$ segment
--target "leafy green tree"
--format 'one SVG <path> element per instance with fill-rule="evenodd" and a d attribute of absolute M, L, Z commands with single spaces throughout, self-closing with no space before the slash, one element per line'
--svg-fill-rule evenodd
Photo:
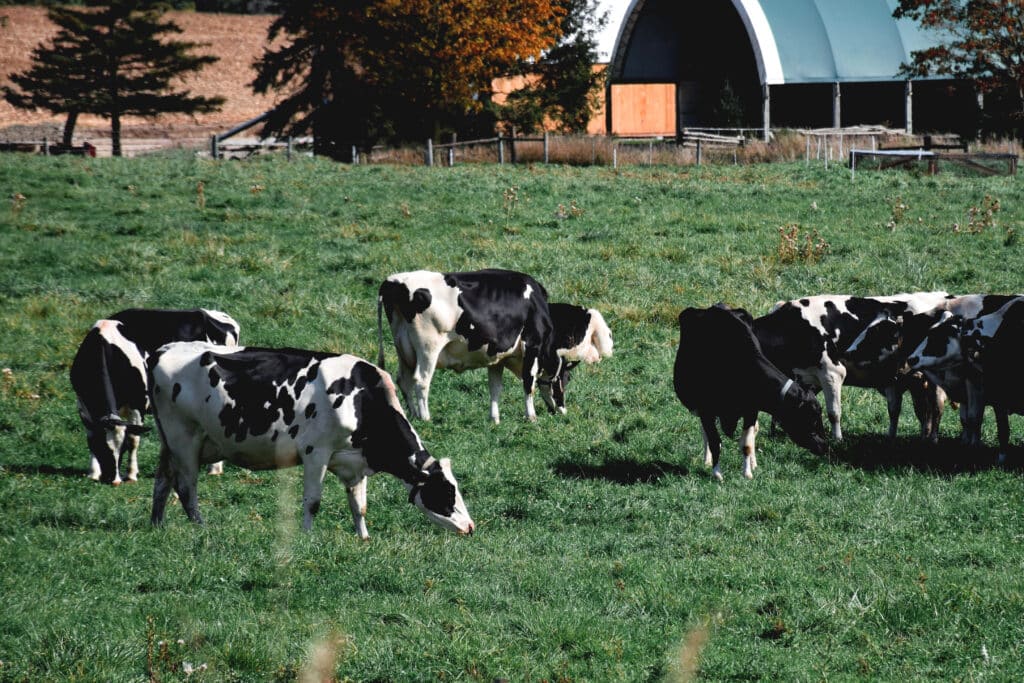
<path fill-rule="evenodd" d="M 588 124 L 600 106 L 605 74 L 593 68 L 598 60 L 596 33 L 608 23 L 607 13 L 599 14 L 596 0 L 562 0 L 563 14 L 560 40 L 538 60 L 520 63 L 518 71 L 527 78 L 527 85 L 510 94 L 505 105 L 499 109 L 499 117 L 507 124 L 515 125 L 517 129 L 531 132 L 543 126 L 545 120 L 555 125 L 558 130 L 565 133 L 586 133 Z"/>
<path fill-rule="evenodd" d="M 2 88 L 5 99 L 19 108 L 41 108 L 68 115 L 64 133 L 64 142 L 69 145 L 77 116 L 83 112 L 110 118 L 113 155 L 121 156 L 121 118 L 129 115 L 152 117 L 165 113 L 204 113 L 219 110 L 225 98 L 192 96 L 188 90 L 174 90 L 175 81 L 216 61 L 217 57 L 191 54 L 199 43 L 167 39 L 168 35 L 181 33 L 182 29 L 171 21 L 163 20 L 167 5 L 157 2 L 117 0 L 92 7 L 53 7 L 47 14 L 60 28 L 51 44 L 42 44 L 33 51 L 33 66 L 25 72 L 9 77 L 14 85 Z"/>
<path fill-rule="evenodd" d="M 382 139 L 406 141 L 438 136 L 442 130 L 460 127 L 469 119 L 484 112 L 493 79 L 506 73 L 522 59 L 536 58 L 555 43 L 559 33 L 562 8 L 551 0 L 508 0 L 497 3 L 487 0 L 364 0 L 342 3 L 319 0 L 293 0 L 282 4 L 280 17 L 269 27 L 269 46 L 256 64 L 257 76 L 251 85 L 257 93 L 279 92 L 280 100 L 263 127 L 263 135 L 313 133 L 317 152 L 346 160 L 353 146 L 367 147 Z"/>
<path fill-rule="evenodd" d="M 985 106 L 1006 115 L 1006 121 L 990 120 L 990 127 L 1005 128 L 1019 132 L 1024 124 L 1024 3 L 1017 0 L 901 0 L 893 15 L 898 18 L 906 17 L 935 32 L 942 40 L 935 46 L 912 53 L 912 62 L 903 66 L 903 73 L 911 77 L 941 75 L 973 82 L 980 92 L 993 95 Z"/>

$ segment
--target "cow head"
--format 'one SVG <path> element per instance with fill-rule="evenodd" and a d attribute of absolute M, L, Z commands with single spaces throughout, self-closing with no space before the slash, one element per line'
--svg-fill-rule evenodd
<path fill-rule="evenodd" d="M 436 460 L 429 458 L 418 472 L 417 481 L 410 487 L 409 500 L 426 515 L 429 520 L 442 527 L 463 534 L 473 534 L 475 527 L 463 500 L 456 480 L 451 470 L 450 460 L 446 459 Z"/>
<path fill-rule="evenodd" d="M 964 322 L 961 317 L 945 312 L 939 319 L 927 332 L 923 339 L 908 357 L 907 363 L 912 370 L 935 370 L 957 364 L 962 361 L 960 341 L 960 337 Z"/>
<path fill-rule="evenodd" d="M 796 444 L 809 450 L 816 455 L 823 455 L 827 449 L 827 438 L 823 424 L 821 407 L 813 393 L 794 382 L 787 382 L 783 391 L 781 407 L 775 416 L 784 430 Z"/>

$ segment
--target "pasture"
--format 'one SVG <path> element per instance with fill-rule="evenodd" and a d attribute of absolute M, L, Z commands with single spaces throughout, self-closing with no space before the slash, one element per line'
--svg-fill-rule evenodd
<path fill-rule="evenodd" d="M 844 442 L 819 459 L 762 426 L 755 480 L 743 480 L 736 441 L 725 441 L 720 484 L 703 467 L 699 426 L 674 397 L 671 374 L 680 309 L 724 301 L 762 315 L 776 300 L 817 293 L 881 294 L 932 288 L 958 293 L 1022 291 L 1024 195 L 1019 179 L 862 172 L 797 164 L 650 168 L 344 166 L 317 160 L 215 163 L 181 154 L 130 160 L 0 157 L 0 606 L 0 680 L 290 681 L 307 674 L 357 681 L 486 681 L 815 680 L 1018 680 L 1024 677 L 1024 485 L 1019 447 L 1006 467 L 994 467 L 995 431 L 989 414 L 981 452 L 961 451 L 956 413 L 947 408 L 938 448 L 922 443 L 907 399 L 898 440 L 887 443 L 885 402 L 878 393 L 849 387 L 844 393 Z M 413 422 L 434 456 L 450 458 L 478 532 L 470 538 L 445 533 L 410 506 L 400 482 L 384 473 L 368 481 L 369 543 L 353 534 L 343 488 L 329 478 L 314 529 L 301 533 L 300 470 L 255 473 L 229 467 L 221 478 L 200 476 L 199 495 L 206 526 L 192 526 L 173 503 L 160 530 L 148 524 L 158 436 L 143 437 L 140 483 L 109 487 L 86 480 L 88 453 L 67 374 L 78 343 L 95 320 L 128 306 L 221 308 L 241 322 L 243 344 L 321 349 L 376 359 L 376 290 L 388 273 L 419 268 L 446 271 L 500 266 L 532 273 L 547 287 L 551 298 L 601 309 L 615 336 L 615 356 L 574 372 L 566 414 L 524 422 L 517 383 L 507 374 L 500 426 L 488 422 L 486 372 L 436 374 L 431 395 L 432 423 Z"/>

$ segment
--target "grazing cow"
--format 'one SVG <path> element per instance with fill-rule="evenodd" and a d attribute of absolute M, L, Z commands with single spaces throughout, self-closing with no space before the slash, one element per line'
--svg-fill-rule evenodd
<path fill-rule="evenodd" d="M 922 435 L 937 444 L 942 405 L 946 395 L 966 408 L 962 377 L 955 371 L 951 373 L 925 372 L 923 368 L 911 368 L 907 362 L 909 357 L 927 337 L 939 335 L 932 328 L 954 315 L 959 320 L 968 319 L 994 312 L 1014 297 L 1010 295 L 984 295 L 951 296 L 933 309 L 922 313 L 908 313 L 897 315 L 883 315 L 870 324 L 844 353 L 844 362 L 859 367 L 871 364 L 885 364 L 896 369 L 898 383 L 885 389 L 890 406 L 898 417 L 900 398 L 904 389 L 909 388 L 914 395 L 915 403 L 922 426 Z M 937 387 L 938 404 L 931 402 L 933 387 Z M 924 412 L 919 409 L 923 403 L 930 409 Z M 940 329 L 949 329 L 948 324 Z"/>
<path fill-rule="evenodd" d="M 757 430 L 757 415 L 760 410 L 772 414 L 791 438 L 799 445 L 819 455 L 825 452 L 827 443 L 821 416 L 821 408 L 813 394 L 785 375 L 766 358 L 752 329 L 750 315 L 742 309 L 731 309 L 720 304 L 707 309 L 686 308 L 679 316 L 680 339 L 674 365 L 674 388 L 683 406 L 699 416 L 704 437 L 706 460 L 709 455 L 714 478 L 722 480 L 719 462 L 721 439 L 715 422 L 716 418 L 723 431 L 731 435 L 741 417 L 744 423 L 741 447 L 744 457 L 744 476 L 751 479 L 757 462 L 752 439 Z"/>
<path fill-rule="evenodd" d="M 138 476 L 137 452 L 140 434 L 149 430 L 143 426 L 143 416 L 148 409 L 146 359 L 162 345 L 174 341 L 206 341 L 235 346 L 239 337 L 239 324 L 223 312 L 201 309 L 187 310 L 127 309 L 95 324 L 79 347 L 71 367 L 71 382 L 78 398 L 79 413 L 86 430 L 91 459 L 89 478 L 121 484 L 120 465 L 122 455 L 129 454 L 128 481 L 136 481 Z M 220 474 L 220 464 L 211 468 L 211 473 Z"/>
<path fill-rule="evenodd" d="M 366 526 L 366 477 L 382 470 L 402 480 L 409 492 L 409 500 L 434 523 L 463 534 L 473 533 L 474 527 L 447 459 L 437 460 L 430 456 L 401 409 L 389 374 L 357 357 L 291 349 L 267 349 L 218 346 L 196 342 L 171 344 L 162 348 L 151 363 L 153 403 L 162 443 L 153 496 L 152 523 L 161 524 L 171 487 L 176 491 L 190 520 L 201 524 L 196 490 L 198 465 L 223 458 L 253 471 L 303 465 L 303 528 L 309 530 L 320 505 L 324 476 L 329 470 L 345 484 L 355 529 L 362 540 L 369 537 Z"/>
<path fill-rule="evenodd" d="M 385 312 L 391 328 L 399 365 L 396 378 L 412 417 L 430 420 L 428 403 L 431 379 L 436 368 L 448 368 L 458 372 L 487 366 L 491 401 L 491 420 L 499 422 L 498 402 L 502 386 L 502 369 L 507 368 L 522 379 L 525 397 L 525 413 L 528 420 L 535 421 L 534 393 L 539 377 L 558 378 L 562 363 L 553 346 L 554 325 L 550 315 L 545 289 L 531 276 L 513 271 L 491 269 L 464 273 L 444 273 L 417 271 L 390 275 L 380 286 L 378 300 L 378 363 L 384 367 L 384 356 L 381 311 Z"/>
<path fill-rule="evenodd" d="M 554 326 L 553 346 L 562 363 L 561 370 L 556 377 L 539 379 L 540 393 L 551 412 L 566 413 L 565 394 L 572 370 L 581 362 L 590 364 L 599 362 L 603 358 L 611 356 L 613 352 L 613 340 L 611 332 L 602 315 L 595 309 L 564 303 L 549 303 L 549 310 Z"/>
<path fill-rule="evenodd" d="M 980 317 L 965 323 L 962 341 L 962 351 L 965 363 L 970 368 L 967 374 L 968 398 L 978 402 L 969 404 L 969 414 L 973 420 L 972 426 L 980 431 L 984 405 L 992 405 L 996 420 L 999 449 L 997 461 L 1001 464 L 1006 460 L 1009 447 L 1009 414 L 1024 414 L 1024 392 L 1021 388 L 1024 377 L 1024 359 L 1020 353 L 1024 345 L 1024 300 L 1013 300 L 993 315 Z M 987 317 L 991 319 L 997 314 L 1001 316 L 995 329 L 982 327 Z"/>
<path fill-rule="evenodd" d="M 910 367 L 923 372 L 942 386 L 951 397 L 961 403 L 960 416 L 963 429 L 962 440 L 966 445 L 976 446 L 980 444 L 983 413 L 985 404 L 996 406 L 989 394 L 987 386 L 994 376 L 1005 377 L 994 361 L 981 362 L 984 349 L 1008 322 L 1008 331 L 1004 338 L 1012 338 L 1013 330 L 1024 314 L 1024 297 L 1008 297 L 1004 295 L 990 295 L 990 302 L 973 310 L 982 314 L 975 317 L 966 317 L 946 311 L 931 328 L 925 338 L 908 357 L 907 362 Z M 1000 432 L 1000 458 L 1005 457 L 1006 414 L 996 407 L 997 426 Z M 1005 356 L 1005 341 L 993 355 L 997 358 Z M 984 312 L 1005 299 L 1002 306 L 992 313 Z M 1003 389 L 998 388 L 995 401 L 1002 400 Z M 983 371 L 987 364 L 988 372 Z"/>
<path fill-rule="evenodd" d="M 876 388 L 885 393 L 889 406 L 890 424 L 889 435 L 895 436 L 902 393 L 896 391 L 897 369 L 894 362 L 868 362 L 856 364 L 843 361 L 846 352 L 871 323 L 884 318 L 933 310 L 949 297 L 945 292 L 921 292 L 878 297 L 859 297 L 839 295 L 821 295 L 781 302 L 768 314 L 755 320 L 753 326 L 764 353 L 780 370 L 810 387 L 822 389 L 834 439 L 841 440 L 841 391 L 843 384 Z M 923 423 L 922 429 L 930 431 L 935 416 L 929 416 Z M 932 386 L 930 403 L 937 405 L 941 398 Z M 918 413 L 930 411 L 924 406 Z"/>

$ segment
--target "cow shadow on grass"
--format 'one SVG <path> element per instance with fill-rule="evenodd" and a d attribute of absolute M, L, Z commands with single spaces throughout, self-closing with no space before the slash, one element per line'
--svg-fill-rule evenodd
<path fill-rule="evenodd" d="M 898 437 L 892 441 L 885 435 L 848 435 L 842 443 L 831 443 L 825 462 L 842 464 L 866 471 L 875 471 L 897 469 L 911 469 L 919 472 L 948 476 L 974 473 L 997 468 L 1020 472 L 1024 470 L 1024 455 L 1019 447 L 1011 447 L 1006 463 L 997 464 L 997 449 L 989 446 L 969 447 L 962 445 L 958 437 L 940 439 L 937 445 L 917 437 Z"/>
<path fill-rule="evenodd" d="M 0 463 L 0 471 L 12 474 L 33 475 L 53 475 L 78 478 L 87 476 L 87 470 L 80 468 L 55 466 L 47 464 L 25 464 L 21 463 L 11 464 L 4 464 Z"/>
<path fill-rule="evenodd" d="M 623 485 L 658 483 L 666 475 L 685 476 L 689 474 L 689 469 L 684 466 L 660 460 L 641 462 L 623 458 L 607 458 L 599 464 L 577 462 L 566 459 L 561 459 L 552 464 L 552 469 L 556 475 L 567 479 L 590 480 L 603 480 Z"/>

